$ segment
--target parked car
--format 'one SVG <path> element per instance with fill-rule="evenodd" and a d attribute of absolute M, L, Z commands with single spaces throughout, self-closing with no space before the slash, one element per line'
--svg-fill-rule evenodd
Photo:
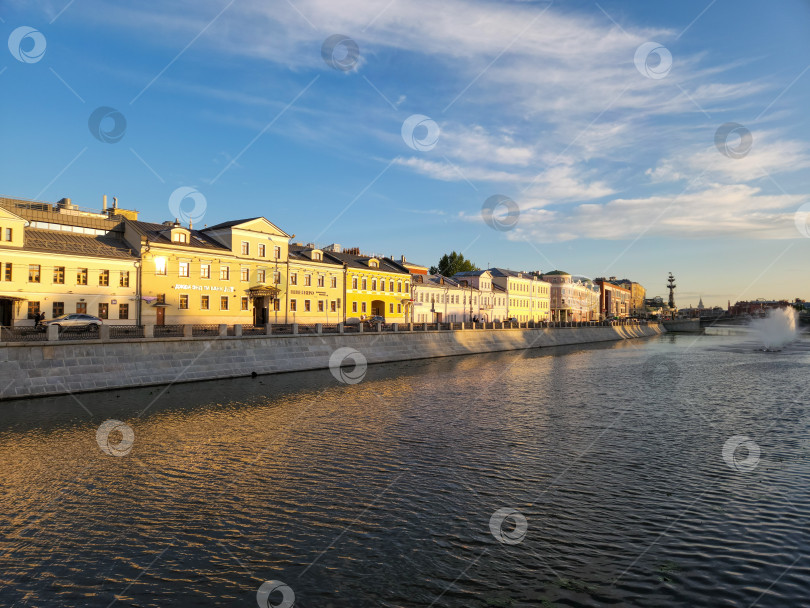
<path fill-rule="evenodd" d="M 371 328 L 376 328 L 378 323 L 385 324 L 385 318 L 379 315 L 375 315 L 365 319 L 364 323 L 366 327 Z"/>
<path fill-rule="evenodd" d="M 56 317 L 50 320 L 46 320 L 43 324 L 46 327 L 54 325 L 60 328 L 78 328 L 86 330 L 98 331 L 103 322 L 100 318 L 91 315 L 79 313 L 72 313 Z"/>

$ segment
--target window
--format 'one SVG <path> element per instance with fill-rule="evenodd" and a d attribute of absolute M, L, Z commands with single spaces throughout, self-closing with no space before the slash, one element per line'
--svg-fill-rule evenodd
<path fill-rule="evenodd" d="M 274 249 L 274 258 L 276 259 L 280 259 L 281 257 L 281 249 L 279 246 L 275 246 Z"/>
<path fill-rule="evenodd" d="M 182 243 L 187 243 L 188 241 L 188 235 L 184 232 L 175 232 L 172 238 L 173 242 Z"/>
<path fill-rule="evenodd" d="M 87 306 L 86 302 L 77 302 L 76 305 L 76 313 L 79 314 L 86 314 L 87 312 Z"/>
<path fill-rule="evenodd" d="M 189 307 L 189 296 L 186 294 L 181 294 L 179 297 L 179 309 L 182 309 L 187 310 Z"/>
<path fill-rule="evenodd" d="M 402 306 L 401 304 L 397 304 L 397 312 L 400 313 L 402 312 Z"/>
<path fill-rule="evenodd" d="M 64 302 L 53 302 L 52 307 L 52 318 L 61 316 L 65 313 Z"/>
<path fill-rule="evenodd" d="M 377 268 L 378 267 L 378 263 L 376 260 L 373 260 L 369 261 L 369 266 L 373 268 Z"/>
<path fill-rule="evenodd" d="M 249 304 L 248 297 L 242 297 L 241 300 L 241 310 L 246 312 L 249 308 Z"/>
<path fill-rule="evenodd" d="M 209 297 L 208 295 L 202 295 L 201 298 L 200 309 L 203 310 L 209 310 L 210 306 L 210 302 Z"/>
<path fill-rule="evenodd" d="M 118 317 L 120 319 L 128 319 L 129 317 L 129 305 L 127 304 L 119 304 Z"/>
<path fill-rule="evenodd" d="M 40 283 L 40 272 L 41 268 L 40 265 L 29 265 L 29 283 Z"/>
<path fill-rule="evenodd" d="M 406 282 L 404 286 L 405 293 L 408 293 L 409 291 L 409 284 Z"/>
<path fill-rule="evenodd" d="M 330 304 L 330 312 L 336 312 L 336 301 L 331 301 Z"/>
<path fill-rule="evenodd" d="M 35 315 L 38 315 L 40 311 L 40 303 L 37 301 L 28 301 L 28 319 L 34 319 Z"/>
<path fill-rule="evenodd" d="M 394 305 L 395 304 L 391 303 L 389 305 L 389 312 L 392 313 L 394 312 Z"/>
<path fill-rule="evenodd" d="M 259 244 L 258 247 L 258 256 L 263 258 L 266 257 L 266 248 L 265 244 Z"/>
<path fill-rule="evenodd" d="M 296 275 L 295 273 L 290 275 L 290 284 L 293 285 L 297 285 L 297 273 Z"/>
<path fill-rule="evenodd" d="M 318 302 L 318 312 L 324 312 L 325 310 L 325 305 L 324 301 L 320 300 Z"/>
<path fill-rule="evenodd" d="M 4 280 L 9 281 L 13 280 L 12 279 L 12 265 L 11 263 L 7 263 L 5 264 L 4 275 Z"/>
<path fill-rule="evenodd" d="M 363 291 L 367 289 L 367 279 L 365 278 L 363 278 L 361 283 Z"/>
<path fill-rule="evenodd" d="M 403 282 L 399 281 L 397 283 L 397 292 L 401 292 L 402 290 L 402 283 Z"/>
<path fill-rule="evenodd" d="M 372 279 L 371 285 L 371 289 L 375 291 L 376 291 L 377 287 L 377 281 L 376 279 Z"/>
<path fill-rule="evenodd" d="M 331 276 L 331 286 L 332 288 L 336 288 L 337 286 L 337 277 L 333 276 L 332 278 Z"/>
<path fill-rule="evenodd" d="M 103 270 L 99 272 L 99 286 L 109 286 L 109 270 Z"/>
<path fill-rule="evenodd" d="M 246 256 L 249 255 L 250 249 L 249 244 L 250 243 L 246 241 L 242 241 L 241 244 L 241 254 Z"/>
<path fill-rule="evenodd" d="M 120 274 L 119 282 L 119 286 L 124 287 L 128 287 L 129 285 L 129 271 L 121 271 Z M 126 318 L 128 317 L 123 317 Z"/>
<path fill-rule="evenodd" d="M 190 275 L 190 263 L 188 262 L 180 262 L 179 265 L 179 276 L 182 277 L 189 277 Z"/>
<path fill-rule="evenodd" d="M 206 279 L 210 279 L 211 275 L 211 265 L 209 264 L 201 264 L 201 268 L 200 277 Z"/>
<path fill-rule="evenodd" d="M 275 271 L 273 274 L 273 283 L 276 284 L 280 284 L 281 282 L 281 275 L 280 271 Z"/>
<path fill-rule="evenodd" d="M 5 231 L 5 239 L 6 241 L 10 241 L 12 240 L 13 232 L 12 228 L 6 228 Z"/>
<path fill-rule="evenodd" d="M 353 302 L 352 305 L 352 311 L 353 313 L 357 313 L 358 311 L 357 302 Z"/>
<path fill-rule="evenodd" d="M 358 280 L 357 278 L 353 278 L 352 281 L 352 289 L 356 290 L 357 288 L 358 290 Z"/>
<path fill-rule="evenodd" d="M 54 267 L 53 278 L 53 284 L 65 284 L 65 267 L 58 266 Z"/>
<path fill-rule="evenodd" d="M 297 302 L 295 299 L 291 299 L 293 300 L 290 300 L 290 311 L 295 312 L 297 309 Z"/>
<path fill-rule="evenodd" d="M 321 261 L 322 259 L 322 254 L 317 252 L 314 252 L 313 255 L 313 260 L 317 261 Z"/>
<path fill-rule="evenodd" d="M 227 266 L 221 266 L 220 271 L 220 280 L 229 280 L 229 267 Z"/>
<path fill-rule="evenodd" d="M 98 317 L 102 319 L 108 319 L 109 317 L 108 313 L 109 313 L 109 303 L 98 303 Z"/>
<path fill-rule="evenodd" d="M 156 257 L 155 260 L 156 275 L 167 275 L 167 261 L 165 257 Z"/>
<path fill-rule="evenodd" d="M 361 307 L 362 312 L 365 313 L 367 312 L 367 304 L 366 302 L 362 302 Z"/>
<path fill-rule="evenodd" d="M 389 291 L 393 292 L 394 290 L 394 281 L 392 280 L 390 280 L 389 285 Z"/>
<path fill-rule="evenodd" d="M 229 309 L 229 301 L 228 296 L 221 296 L 220 301 L 220 310 L 221 310 L 225 311 Z"/>
<path fill-rule="evenodd" d="M 279 311 L 280 309 L 280 300 L 276 299 L 274 300 L 273 301 L 273 310 L 275 311 Z"/>
<path fill-rule="evenodd" d="M 249 281 L 249 268 L 241 268 L 240 273 L 240 277 L 241 281 Z"/>
<path fill-rule="evenodd" d="M 266 271 L 262 269 L 258 270 L 257 271 L 257 282 L 260 283 L 265 283 L 266 279 Z"/>
<path fill-rule="evenodd" d="M 317 283 L 318 287 L 324 287 L 325 285 L 325 277 L 321 276 L 319 276 L 317 280 Z"/>
<path fill-rule="evenodd" d="M 310 312 L 311 310 L 311 301 L 307 299 L 307 300 L 304 301 L 304 311 L 306 312 Z"/>
<path fill-rule="evenodd" d="M 311 275 L 308 274 L 304 276 L 304 286 L 311 286 Z"/>

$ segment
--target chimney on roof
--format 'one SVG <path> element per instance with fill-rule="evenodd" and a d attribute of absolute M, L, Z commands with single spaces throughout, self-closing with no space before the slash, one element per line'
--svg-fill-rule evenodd
<path fill-rule="evenodd" d="M 406 257 L 403 255 L 401 255 L 401 258 L 400 263 L 404 264 L 405 262 L 406 264 Z"/>
<path fill-rule="evenodd" d="M 106 213 L 108 205 L 107 197 L 106 193 L 104 196 L 103 194 L 103 203 L 102 212 L 105 213 Z"/>
<path fill-rule="evenodd" d="M 118 201 L 117 197 L 113 197 L 113 209 L 116 210 L 117 210 L 118 206 Z"/>

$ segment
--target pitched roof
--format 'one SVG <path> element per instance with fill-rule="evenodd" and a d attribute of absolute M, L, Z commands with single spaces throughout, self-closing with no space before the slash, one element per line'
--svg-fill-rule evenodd
<path fill-rule="evenodd" d="M 491 272 L 488 270 L 478 270 L 474 271 L 466 271 L 455 273 L 453 277 L 479 276 L 486 272 Z"/>
<path fill-rule="evenodd" d="M 369 270 L 368 261 L 372 256 L 368 256 L 352 254 L 348 254 L 344 252 L 340 253 L 324 251 L 324 258 L 329 257 L 341 264 L 346 263 L 349 268 L 357 268 Z M 393 273 L 410 275 L 409 271 L 398 263 L 388 258 L 374 258 L 379 260 L 380 266 L 376 270 Z"/>
<path fill-rule="evenodd" d="M 288 250 L 288 254 L 290 261 L 303 261 L 338 265 L 342 266 L 342 263 L 328 257 L 324 251 L 323 260 L 312 260 L 306 253 L 313 250 L 313 248 L 300 245 L 293 245 L 295 244 L 289 246 Z"/>
<path fill-rule="evenodd" d="M 160 224 L 131 220 L 125 220 L 127 225 L 131 226 L 135 231 L 144 236 L 150 241 L 157 244 L 168 244 L 176 246 L 195 248 L 201 248 L 225 251 L 230 251 L 230 249 L 202 232 L 197 230 L 190 230 L 189 243 L 183 243 L 173 242 L 164 232 L 171 230 L 171 226 Z"/>
<path fill-rule="evenodd" d="M 132 259 L 137 259 L 137 255 L 129 247 L 121 237 L 113 233 L 101 236 L 28 228 L 24 234 L 24 250 L 29 251 L 45 252 L 70 255 Z"/>
<path fill-rule="evenodd" d="M 257 216 L 255 217 L 237 220 L 233 220 L 224 222 L 211 226 L 205 228 L 205 230 L 216 230 L 220 229 L 233 227 L 241 224 L 259 219 L 263 219 L 262 216 Z"/>

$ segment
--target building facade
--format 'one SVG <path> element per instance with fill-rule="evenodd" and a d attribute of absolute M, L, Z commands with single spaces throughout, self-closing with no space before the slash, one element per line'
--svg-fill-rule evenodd
<path fill-rule="evenodd" d="M 639 283 L 626 279 L 621 279 L 615 282 L 621 286 L 630 291 L 629 313 L 631 316 L 640 317 L 644 316 L 646 312 L 645 300 L 646 296 L 646 289 Z"/>
<path fill-rule="evenodd" d="M 345 269 L 343 264 L 325 255 L 323 250 L 311 244 L 306 247 L 300 244 L 292 244 L 289 248 L 289 277 L 288 281 L 286 313 L 283 322 L 309 324 L 314 323 L 334 324 L 344 322 L 344 309 Z"/>
<path fill-rule="evenodd" d="M 630 316 L 630 290 L 608 279 L 599 278 L 594 281 L 600 288 L 600 309 L 603 319 L 620 318 L 625 318 Z"/>
<path fill-rule="evenodd" d="M 583 322 L 600 320 L 600 287 L 586 277 L 576 276 L 560 270 L 555 270 L 540 276 L 551 285 L 551 320 L 558 322 Z"/>
<path fill-rule="evenodd" d="M 109 213 L 97 213 L 78 209 L 68 198 L 53 204 L 17 199 L 0 199 L 0 326 L 35 325 L 34 316 L 42 312 L 48 320 L 68 313 L 81 313 L 101 317 L 107 324 L 134 324 L 137 305 L 136 284 L 138 257 L 124 240 L 120 216 Z"/>
<path fill-rule="evenodd" d="M 527 273 L 498 268 L 489 269 L 494 284 L 505 291 L 507 299 L 507 306 L 506 319 L 515 319 L 519 322 L 537 321 L 546 321 L 550 319 L 551 307 L 551 285 L 536 274 Z"/>

